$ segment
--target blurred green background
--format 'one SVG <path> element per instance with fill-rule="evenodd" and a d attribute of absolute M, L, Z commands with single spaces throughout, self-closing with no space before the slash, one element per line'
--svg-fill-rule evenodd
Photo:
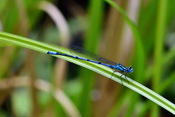
<path fill-rule="evenodd" d="M 46 0 L 0 0 L 0 30 L 6 32 L 30 38 L 34 40 L 57 45 L 67 48 L 69 48 L 73 45 L 77 45 L 115 62 L 120 63 L 128 67 L 131 65 L 134 69 L 131 78 L 158 93 L 173 103 L 175 103 L 175 11 L 175 0 L 114 0 L 126 13 L 129 17 L 129 20 L 133 21 L 135 25 L 129 27 L 126 21 L 127 19 L 105 1 L 101 0 Z M 133 91 L 117 83 L 94 72 L 65 61 L 48 55 L 39 53 L 34 51 L 7 43 L 0 42 L 0 97 L 0 117 L 46 117 L 50 116 L 55 117 L 65 117 L 69 116 L 76 117 L 125 117 L 156 117 L 173 116 L 172 114 L 154 103 Z"/>

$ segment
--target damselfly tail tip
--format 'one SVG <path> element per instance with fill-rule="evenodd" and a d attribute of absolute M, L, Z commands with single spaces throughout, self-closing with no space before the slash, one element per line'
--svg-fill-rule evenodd
<path fill-rule="evenodd" d="M 50 54 L 50 51 L 48 51 L 47 54 Z"/>
<path fill-rule="evenodd" d="M 48 51 L 47 54 L 58 55 L 58 52 L 52 51 Z"/>
<path fill-rule="evenodd" d="M 56 54 L 57 52 L 52 51 L 48 51 L 47 54 Z"/>

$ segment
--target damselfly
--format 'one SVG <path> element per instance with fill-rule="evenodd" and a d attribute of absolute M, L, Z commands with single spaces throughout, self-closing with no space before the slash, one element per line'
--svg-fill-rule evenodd
<path fill-rule="evenodd" d="M 126 77 L 127 73 L 132 73 L 133 71 L 133 67 L 126 67 L 123 65 L 122 64 L 113 62 L 104 58 L 98 56 L 80 47 L 76 46 L 74 46 L 74 49 L 73 47 L 72 51 L 81 55 L 81 56 L 85 56 L 83 57 L 82 57 L 71 55 L 61 53 L 53 51 L 48 51 L 47 54 L 58 55 L 70 57 L 86 61 L 102 65 L 106 66 L 110 68 L 114 69 L 113 74 L 112 72 L 111 79 L 113 75 L 116 72 L 122 72 L 122 75 L 120 77 L 122 84 L 123 84 L 121 77 L 124 75 L 127 81 L 128 79 Z M 119 71 L 116 71 L 117 70 Z"/>

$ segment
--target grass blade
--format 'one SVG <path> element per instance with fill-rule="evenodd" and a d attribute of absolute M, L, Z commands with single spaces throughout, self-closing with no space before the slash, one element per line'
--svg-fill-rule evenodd
<path fill-rule="evenodd" d="M 69 54 L 71 53 L 66 49 L 64 49 L 60 47 L 55 46 L 40 42 L 34 40 L 19 36 L 3 32 L 0 32 L 0 41 L 17 45 L 23 47 L 27 48 L 43 53 L 47 54 L 47 51 L 56 51 Z M 150 100 L 154 102 L 163 108 L 167 110 L 175 115 L 175 105 L 163 97 L 154 92 L 146 87 L 140 84 L 133 80 L 128 77 L 126 78 L 129 80 L 129 84 L 128 81 L 123 77 L 122 76 L 122 81 L 124 85 L 125 86 L 142 95 Z M 113 72 L 110 68 L 100 65 L 93 63 L 88 62 L 73 58 L 63 57 L 65 56 L 52 55 L 54 56 L 63 59 L 81 66 L 87 68 L 111 79 L 117 82 L 121 83 L 120 76 L 122 74 L 118 73 L 115 73 L 112 78 L 111 77 L 112 72 Z"/>

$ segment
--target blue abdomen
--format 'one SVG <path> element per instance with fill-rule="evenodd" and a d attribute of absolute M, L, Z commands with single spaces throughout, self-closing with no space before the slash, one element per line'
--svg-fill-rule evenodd
<path fill-rule="evenodd" d="M 57 55 L 58 53 L 59 52 L 52 51 L 48 51 L 47 54 L 52 54 Z"/>

